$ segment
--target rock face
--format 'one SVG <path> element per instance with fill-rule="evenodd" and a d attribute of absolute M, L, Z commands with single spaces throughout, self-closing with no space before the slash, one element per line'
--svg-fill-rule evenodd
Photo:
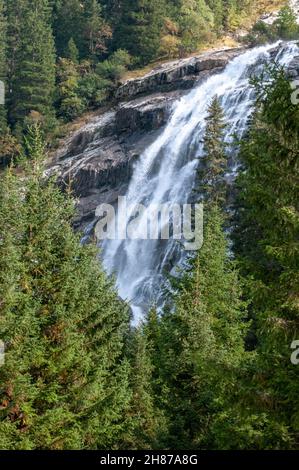
<path fill-rule="evenodd" d="M 289 2 L 290 6 L 293 10 L 295 15 L 296 15 L 297 19 L 297 23 L 299 24 L 299 0 L 290 0 Z"/>
<path fill-rule="evenodd" d="M 151 92 L 158 91 L 166 92 L 181 89 L 189 89 L 201 78 L 205 78 L 210 71 L 217 72 L 222 70 L 232 58 L 239 54 L 243 50 L 240 48 L 219 51 L 207 53 L 190 58 L 169 62 L 153 69 L 150 73 L 138 79 L 129 80 L 118 89 L 115 96 L 119 100 L 129 99 L 141 94 L 147 94 Z"/>
<path fill-rule="evenodd" d="M 204 54 L 187 59 L 170 62 L 158 67 L 144 77 L 127 81 L 116 92 L 116 105 L 108 112 L 101 112 L 66 140 L 51 163 L 47 171 L 47 175 L 57 174 L 59 183 L 63 185 L 71 183 L 74 192 L 78 200 L 78 217 L 76 224 L 80 229 L 93 220 L 96 207 L 103 202 L 113 204 L 119 195 L 125 194 L 131 176 L 134 163 L 147 146 L 154 141 L 168 119 L 171 112 L 172 104 L 197 83 L 211 74 L 222 71 L 230 60 L 242 52 L 243 47 Z"/>
<path fill-rule="evenodd" d="M 287 74 L 291 81 L 292 80 L 298 80 L 299 76 L 299 56 L 295 57 L 294 58 L 290 63 L 288 67 Z M 298 84 L 296 84 L 296 88 L 298 88 Z"/>
<path fill-rule="evenodd" d="M 125 194 L 131 177 L 134 163 L 146 148 L 155 140 L 170 116 L 173 103 L 185 94 L 188 90 L 212 74 L 222 71 L 231 59 L 243 52 L 243 47 L 203 54 L 199 56 L 164 64 L 143 77 L 125 82 L 116 92 L 116 103 L 109 112 L 101 111 L 86 124 L 68 138 L 52 160 L 47 171 L 48 175 L 54 174 L 58 175 L 59 184 L 63 186 L 70 183 L 78 200 L 78 217 L 76 221 L 76 226 L 82 229 L 94 219 L 95 209 L 101 203 L 115 204 L 119 195 Z M 288 68 L 290 79 L 299 79 L 299 57 L 294 57 Z M 274 58 L 280 47 L 271 51 Z"/>
<path fill-rule="evenodd" d="M 175 92 L 163 94 L 157 94 L 137 99 L 126 103 L 122 103 L 115 109 L 92 118 L 90 122 L 72 135 L 64 144 L 47 170 L 48 175 L 54 174 L 58 175 L 59 184 L 63 185 L 71 183 L 74 193 L 78 198 L 78 206 L 79 212 L 77 225 L 81 227 L 93 218 L 96 207 L 101 203 L 114 203 L 118 196 L 125 193 L 130 179 L 134 162 L 146 147 L 154 141 L 160 129 L 165 123 L 171 110 L 171 104 L 182 94 Z"/>
<path fill-rule="evenodd" d="M 114 204 L 119 196 L 125 194 L 131 177 L 134 163 L 140 155 L 158 136 L 169 117 L 173 103 L 181 97 L 192 87 L 211 74 L 222 71 L 231 59 L 243 52 L 242 48 L 219 51 L 165 64 L 155 69 L 144 77 L 126 82 L 117 90 L 116 95 L 118 102 L 109 112 L 101 112 L 66 140 L 63 146 L 58 152 L 47 171 L 48 174 L 57 174 L 59 182 L 63 185 L 71 183 L 73 190 L 78 199 L 78 217 L 76 224 L 79 229 L 83 228 L 93 220 L 96 207 L 102 203 Z M 297 78 L 299 69 L 299 58 L 294 58 L 289 69 L 290 77 Z"/>
<path fill-rule="evenodd" d="M 279 10 L 275 11 L 274 12 L 265 14 L 259 19 L 268 25 L 272 25 L 278 18 L 279 12 Z M 297 23 L 299 24 L 299 0 L 289 0 L 289 4 L 293 11 L 297 19 Z"/>

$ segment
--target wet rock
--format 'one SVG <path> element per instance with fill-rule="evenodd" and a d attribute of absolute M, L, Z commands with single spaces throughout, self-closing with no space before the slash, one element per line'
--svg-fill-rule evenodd
<path fill-rule="evenodd" d="M 294 80 L 298 80 L 299 76 L 299 56 L 298 56 L 294 58 L 289 65 L 287 73 L 289 78 Z"/>
<path fill-rule="evenodd" d="M 234 49 L 203 54 L 199 56 L 167 63 L 157 68 L 144 77 L 128 81 L 120 87 L 116 94 L 118 102 L 109 112 L 101 112 L 66 140 L 51 163 L 47 171 L 47 175 L 56 174 L 58 178 L 58 183 L 63 187 L 70 184 L 75 195 L 78 199 L 78 215 L 75 225 L 81 229 L 93 219 L 96 207 L 103 202 L 112 204 L 116 202 L 118 195 L 125 193 L 132 174 L 134 163 L 140 155 L 157 137 L 168 120 L 174 101 L 180 98 L 196 83 L 207 78 L 211 74 L 221 71 L 233 57 L 241 53 L 244 49 L 238 48 Z"/>
<path fill-rule="evenodd" d="M 161 128 L 166 123 L 170 115 L 172 103 L 182 95 L 182 91 L 176 91 L 176 92 L 161 94 L 155 94 L 142 98 L 120 104 L 116 113 L 116 130 L 118 133 L 127 132 L 132 133 L 138 131 L 150 131 Z"/>

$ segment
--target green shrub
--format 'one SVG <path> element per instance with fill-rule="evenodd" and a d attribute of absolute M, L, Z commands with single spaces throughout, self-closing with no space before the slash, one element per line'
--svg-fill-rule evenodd
<path fill-rule="evenodd" d="M 108 80 L 112 80 L 114 82 L 118 82 L 126 71 L 128 67 L 131 63 L 131 58 L 127 51 L 120 49 L 112 54 L 110 58 L 102 62 L 97 65 L 96 70 L 97 74 L 104 78 Z"/>
<path fill-rule="evenodd" d="M 263 21 L 258 21 L 253 27 L 251 31 L 243 40 L 253 46 L 260 44 L 264 44 L 268 42 L 272 42 L 278 39 L 282 39 L 291 40 L 299 38 L 299 25 L 298 27 L 296 16 L 293 11 L 288 5 L 280 10 L 278 17 L 273 24 L 267 24 Z"/>
<path fill-rule="evenodd" d="M 253 46 L 270 42 L 275 41 L 276 38 L 277 40 L 277 35 L 274 28 L 273 29 L 273 25 L 269 25 L 267 24 L 263 21 L 258 21 L 253 27 L 251 31 L 244 39 L 245 42 L 248 43 Z"/>
<path fill-rule="evenodd" d="M 299 37 L 299 27 L 297 23 L 297 19 L 292 9 L 288 6 L 282 8 L 279 14 L 278 19 L 274 22 L 274 26 L 279 37 L 283 39 L 295 39 Z"/>
<path fill-rule="evenodd" d="M 72 120 L 79 116 L 85 111 L 86 107 L 86 106 L 83 100 L 78 95 L 74 94 L 74 95 L 66 97 L 61 103 L 60 106 L 60 112 L 66 121 Z"/>
<path fill-rule="evenodd" d="M 91 72 L 82 77 L 79 81 L 78 93 L 88 104 L 89 107 L 100 106 L 107 97 L 112 83 L 108 80 L 104 79 L 94 72 L 92 70 Z"/>

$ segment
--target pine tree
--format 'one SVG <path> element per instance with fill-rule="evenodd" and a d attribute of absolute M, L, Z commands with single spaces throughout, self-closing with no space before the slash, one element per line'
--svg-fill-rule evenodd
<path fill-rule="evenodd" d="M 214 28 L 216 32 L 217 36 L 221 36 L 223 29 L 224 23 L 223 25 L 224 19 L 224 5 L 223 0 L 208 0 L 207 3 L 209 7 L 213 14 L 214 20 Z"/>
<path fill-rule="evenodd" d="M 202 195 L 204 201 L 210 203 L 224 204 L 226 195 L 226 186 L 224 176 L 227 169 L 227 160 L 225 140 L 225 134 L 226 126 L 224 114 L 221 105 L 217 96 L 212 101 L 209 107 L 206 122 L 206 129 L 203 144 L 203 155 L 200 159 L 198 173 L 197 177 L 198 181 L 199 191 Z"/>
<path fill-rule="evenodd" d="M 22 20 L 27 3 L 27 0 L 6 0 L 7 31 L 7 95 L 8 105 L 10 109 L 13 96 L 13 81 L 16 74 L 17 60 L 17 55 L 21 47 L 21 26 Z"/>
<path fill-rule="evenodd" d="M 246 356 L 244 349 L 244 336 L 246 329 L 246 307 L 241 298 L 242 294 L 240 280 L 236 269 L 228 254 L 228 243 L 223 231 L 223 217 L 220 210 L 215 206 L 211 206 L 206 216 L 204 239 L 204 245 L 192 262 L 190 269 L 181 280 L 176 298 L 175 311 L 164 314 L 161 319 L 160 336 L 164 340 L 160 345 L 161 376 L 163 383 L 164 397 L 166 392 L 166 412 L 170 421 L 167 446 L 183 449 L 228 448 L 228 440 L 234 445 L 234 425 L 238 420 L 242 412 L 236 401 L 239 386 L 238 378 L 245 366 Z M 226 422 L 227 429 L 224 437 L 221 432 Z M 225 442 L 226 435 L 230 436 Z"/>
<path fill-rule="evenodd" d="M 6 114 L 5 93 L 7 74 L 7 49 L 6 51 L 7 46 L 6 31 L 7 27 L 6 23 L 6 19 L 4 15 L 5 11 L 4 8 L 4 4 L 3 0 L 0 0 L 0 135 L 6 132 L 7 123 Z"/>
<path fill-rule="evenodd" d="M 58 99 L 57 103 L 58 109 L 58 115 L 67 121 L 78 117 L 86 109 L 86 105 L 83 99 L 79 95 L 79 81 L 80 77 L 77 64 L 69 59 L 60 59 L 57 65 L 57 89 Z"/>
<path fill-rule="evenodd" d="M 8 60 L 7 27 L 7 17 L 6 2 L 0 1 L 0 101 L 0 168 L 6 165 L 16 156 L 17 156 L 20 150 L 19 146 L 16 140 L 12 135 L 8 126 L 7 117 L 7 108 L 9 104 L 9 77 Z"/>
<path fill-rule="evenodd" d="M 287 5 L 281 9 L 278 15 L 278 19 L 273 23 L 277 30 L 278 36 L 284 39 L 294 39 L 298 38 L 299 34 L 299 28 L 297 22 L 297 18 L 295 13 L 293 9 L 288 5 Z"/>
<path fill-rule="evenodd" d="M 129 354 L 131 365 L 131 374 L 130 383 L 132 391 L 132 400 L 129 412 L 131 429 L 128 429 L 125 436 L 125 447 L 132 449 L 152 449 L 158 448 L 158 443 L 160 435 L 165 431 L 165 425 L 162 412 L 155 406 L 155 400 L 153 386 L 153 365 L 151 359 L 151 349 L 147 337 L 147 333 L 144 325 L 141 325 L 131 333 L 129 348 Z"/>
<path fill-rule="evenodd" d="M 183 0 L 179 13 L 178 22 L 180 28 L 181 42 L 181 57 L 189 53 L 196 51 L 201 44 L 205 41 L 208 41 L 211 37 L 210 31 L 213 23 L 213 15 L 211 11 L 204 0 Z"/>
<path fill-rule="evenodd" d="M 135 57 L 137 62 L 141 64 L 147 63 L 157 57 L 159 49 L 165 11 L 165 4 L 164 0 L 123 0 L 122 13 L 119 23 L 115 29 L 114 40 L 115 48 L 119 48 L 127 50 L 131 55 Z"/>
<path fill-rule="evenodd" d="M 97 0 L 86 0 L 84 8 L 85 25 L 84 32 L 84 37 L 86 45 L 85 48 L 85 54 L 94 59 L 98 56 L 101 56 L 106 50 L 106 41 L 112 37 L 112 33 L 111 29 L 108 25 L 104 20 L 102 16 L 102 9 L 100 5 Z"/>
<path fill-rule="evenodd" d="M 83 56 L 84 44 L 83 36 L 85 23 L 84 18 L 84 12 L 83 3 L 78 0 L 61 0 L 56 7 L 56 13 L 54 23 L 54 31 L 56 47 L 58 57 L 67 57 L 67 47 L 71 38 L 73 38 L 81 56 Z"/>
<path fill-rule="evenodd" d="M 0 246 L 0 286 L 1 292 L 0 315 L 0 336 L 6 346 L 5 364 L 0 368 L 0 448 L 5 449 L 109 449 L 118 445 L 126 425 L 124 417 L 131 397 L 128 388 L 128 366 L 123 357 L 123 342 L 128 326 L 128 312 L 101 271 L 95 249 L 90 246 L 82 246 L 79 235 L 75 235 L 71 227 L 74 210 L 73 201 L 59 191 L 54 182 L 44 180 L 43 171 L 44 151 L 39 129 L 35 127 L 30 131 L 27 140 L 27 153 L 30 161 L 26 164 L 25 177 L 22 181 L 10 171 L 2 178 L 0 188 L 1 239 Z"/>
<path fill-rule="evenodd" d="M 74 64 L 78 64 L 79 60 L 79 52 L 74 40 L 71 38 L 68 42 L 67 48 L 65 56 L 68 59 Z"/>
<path fill-rule="evenodd" d="M 299 206 L 298 177 L 299 110 L 297 106 L 292 104 L 291 96 L 292 90 L 283 70 L 274 68 L 267 79 L 255 82 L 258 97 L 256 114 L 248 134 L 241 145 L 240 157 L 243 164 L 243 170 L 238 180 L 239 192 L 235 233 L 235 249 L 239 256 L 244 275 L 248 278 L 248 297 L 252 299 L 251 314 L 254 321 L 254 331 L 256 342 L 257 360 L 253 374 L 250 407 L 259 417 L 259 422 L 263 424 L 263 433 L 257 440 L 256 447 L 273 449 L 298 447 L 298 379 L 299 369 L 292 364 L 290 358 L 292 341 L 299 336 L 299 320 L 298 296 L 299 288 L 298 263 Z"/>
<path fill-rule="evenodd" d="M 27 120 L 31 113 L 47 127 L 52 124 L 54 116 L 53 105 L 55 81 L 55 57 L 54 44 L 51 27 L 49 23 L 49 13 L 47 0 L 35 0 L 26 2 L 24 6 L 22 4 L 22 17 L 20 22 L 17 26 L 19 36 L 15 46 L 16 48 L 14 69 L 12 80 L 12 92 L 10 108 L 10 120 L 17 129 L 21 131 Z M 13 6 L 11 12 L 15 12 Z"/>

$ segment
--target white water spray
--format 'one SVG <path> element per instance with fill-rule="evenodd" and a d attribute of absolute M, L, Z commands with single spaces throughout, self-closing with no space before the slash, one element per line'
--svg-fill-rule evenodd
<path fill-rule="evenodd" d="M 295 43 L 281 44 L 277 54 L 278 43 L 248 50 L 233 60 L 223 72 L 212 76 L 174 104 L 172 114 L 166 127 L 154 143 L 146 149 L 135 166 L 126 197 L 129 204 L 142 204 L 146 206 L 153 204 L 177 203 L 181 205 L 189 202 L 193 188 L 198 160 L 202 153 L 202 144 L 208 107 L 213 97 L 218 95 L 224 110 L 228 124 L 227 135 L 228 144 L 234 135 L 241 136 L 244 131 L 254 103 L 254 93 L 249 83 L 251 74 L 258 74 L 265 64 L 273 60 L 282 65 L 287 65 L 299 51 Z M 103 260 L 105 269 L 110 273 L 115 273 L 119 295 L 130 303 L 134 316 L 134 321 L 138 322 L 148 308 L 153 304 L 161 304 L 163 295 L 161 288 L 163 284 L 165 271 L 170 271 L 174 265 L 179 265 L 184 256 L 178 243 L 172 240 L 106 240 L 103 245 Z M 230 172 L 234 173 L 238 167 L 232 157 Z"/>

